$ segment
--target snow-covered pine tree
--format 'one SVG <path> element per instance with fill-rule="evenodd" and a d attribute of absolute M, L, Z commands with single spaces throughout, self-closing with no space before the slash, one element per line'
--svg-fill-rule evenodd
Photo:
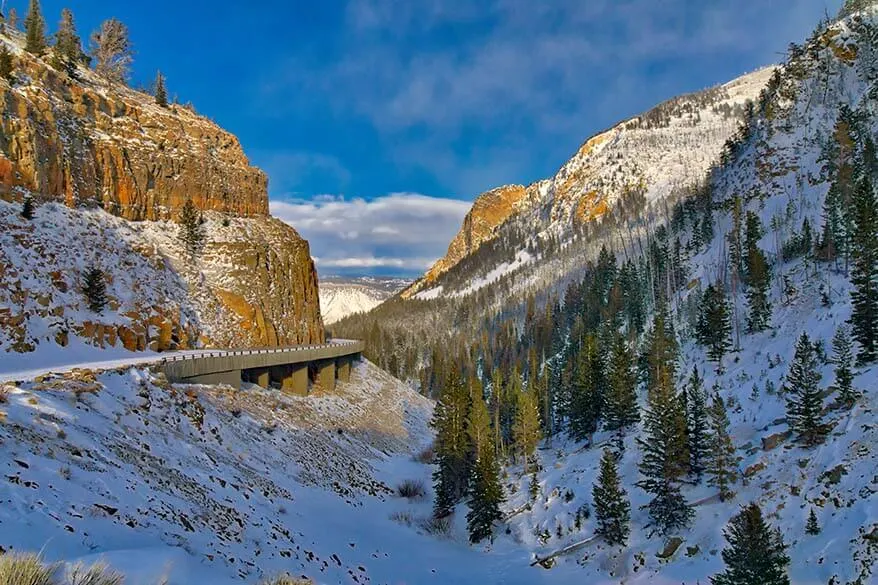
<path fill-rule="evenodd" d="M 815 349 L 807 334 L 803 332 L 796 344 L 795 354 L 786 379 L 785 389 L 787 394 L 787 418 L 790 426 L 802 443 L 809 447 L 815 446 L 825 437 L 827 430 L 822 418 L 823 399 L 820 385 L 821 375 L 818 370 L 818 362 Z"/>
<path fill-rule="evenodd" d="M 643 478 L 636 485 L 654 496 L 648 507 L 653 524 L 663 534 L 687 525 L 694 514 L 680 492 L 677 482 L 688 470 L 689 457 L 686 435 L 686 422 L 681 400 L 675 394 L 666 370 L 660 373 L 658 385 L 649 391 L 647 406 L 643 416 L 643 426 L 644 436 L 637 438 L 642 454 L 639 469 Z"/>
<path fill-rule="evenodd" d="M 105 276 L 102 270 L 93 265 L 88 267 L 84 273 L 83 278 L 82 290 L 88 304 L 90 310 L 95 313 L 100 314 L 106 306 L 108 302 L 106 291 L 106 283 Z"/>
<path fill-rule="evenodd" d="M 806 534 L 812 535 L 816 535 L 821 532 L 821 528 L 818 521 L 816 514 L 813 508 L 811 508 L 806 524 L 805 530 Z"/>
<path fill-rule="evenodd" d="M 853 364 L 852 343 L 849 332 L 849 328 L 845 325 L 841 325 L 837 330 L 832 339 L 835 380 L 834 388 L 838 395 L 839 401 L 847 407 L 853 406 L 859 395 L 853 387 L 853 373 L 852 368 Z"/>
<path fill-rule="evenodd" d="M 731 519 L 724 532 L 725 537 L 729 545 L 721 554 L 726 566 L 726 570 L 710 578 L 713 585 L 790 585 L 787 569 L 790 560 L 785 551 L 786 547 L 779 530 L 773 528 L 764 521 L 760 508 L 752 502 Z"/>
<path fill-rule="evenodd" d="M 737 467 L 739 459 L 736 455 L 734 445 L 729 434 L 729 419 L 723 399 L 719 394 L 715 394 L 708 409 L 710 430 L 710 446 L 706 463 L 707 483 L 719 490 L 720 501 L 728 501 L 734 494 L 730 488 L 738 479 Z"/>
<path fill-rule="evenodd" d="M 20 214 L 22 218 L 29 220 L 33 219 L 34 215 L 34 205 L 33 200 L 31 196 L 28 195 L 24 197 Z"/>
<path fill-rule="evenodd" d="M 29 52 L 37 56 L 42 55 L 46 48 L 45 21 L 42 15 L 39 0 L 30 0 L 28 12 L 25 19 L 26 39 L 25 49 Z"/>
<path fill-rule="evenodd" d="M 434 507 L 434 515 L 438 518 L 446 516 L 452 512 L 455 505 L 466 493 L 470 470 L 468 465 L 469 443 L 466 426 L 469 403 L 469 392 L 456 370 L 452 369 L 440 394 L 431 423 L 436 433 L 435 448 L 437 468 L 433 474 L 435 498 Z"/>
<path fill-rule="evenodd" d="M 205 238 L 203 227 L 197 210 L 191 199 L 188 198 L 181 211 L 180 221 L 179 236 L 192 260 L 198 255 L 203 246 Z"/>
<path fill-rule="evenodd" d="M 621 335 L 617 335 L 614 341 L 608 368 L 608 379 L 607 394 L 605 404 L 605 426 L 606 430 L 623 432 L 624 428 L 639 421 L 640 415 L 637 402 L 636 387 L 637 382 L 632 353 L 625 338 Z"/>
<path fill-rule="evenodd" d="M 726 297 L 722 283 L 707 285 L 703 295 L 699 314 L 698 325 L 696 333 L 699 342 L 707 347 L 708 357 L 718 365 L 718 370 L 722 370 L 722 359 L 731 346 L 731 307 Z"/>
<path fill-rule="evenodd" d="M 748 330 L 752 332 L 762 331 L 769 327 L 771 315 L 771 306 L 768 297 L 771 276 L 769 266 L 765 255 L 759 247 L 758 242 L 762 236 L 762 226 L 758 215 L 752 211 L 747 211 L 745 242 L 746 260 L 746 278 L 748 287 L 746 293 L 749 309 L 747 320 Z"/>
<path fill-rule="evenodd" d="M 852 241 L 853 268 L 850 279 L 854 287 L 851 293 L 852 312 L 850 320 L 853 330 L 853 335 L 860 347 L 857 359 L 860 364 L 873 362 L 878 356 L 878 205 L 872 183 L 868 175 L 864 175 L 857 184 L 854 196 L 854 231 Z"/>
<path fill-rule="evenodd" d="M 536 448 L 542 437 L 536 393 L 533 389 L 520 393 L 518 399 L 518 406 L 513 427 L 513 434 L 516 448 L 523 461 L 525 473 L 527 473 Z"/>
<path fill-rule="evenodd" d="M 504 498 L 499 478 L 499 467 L 496 460 L 490 425 L 490 416 L 485 403 L 481 396 L 473 395 L 467 428 L 469 440 L 475 456 L 469 487 L 470 494 L 469 511 L 466 516 L 470 542 L 476 543 L 492 535 L 494 523 L 502 518 L 500 506 Z"/>
<path fill-rule="evenodd" d="M 703 381 L 695 365 L 684 390 L 686 397 L 686 416 L 689 457 L 689 472 L 699 483 L 705 469 L 711 448 L 708 431 L 707 399 L 703 385 Z"/>
<path fill-rule="evenodd" d="M 602 536 L 609 545 L 625 545 L 630 531 L 629 523 L 630 519 L 630 504 L 626 491 L 621 485 L 615 456 L 609 449 L 605 449 L 601 457 L 599 474 L 592 492 L 597 524 L 595 533 Z"/>

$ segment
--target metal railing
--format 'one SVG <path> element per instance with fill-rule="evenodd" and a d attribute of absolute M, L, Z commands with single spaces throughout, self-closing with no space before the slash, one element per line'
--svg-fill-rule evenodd
<path fill-rule="evenodd" d="M 223 350 L 209 351 L 196 354 L 176 355 L 162 358 L 158 363 L 165 364 L 165 363 L 189 360 L 193 360 L 216 357 L 234 356 L 255 355 L 281 353 L 288 353 L 308 350 L 323 349 L 340 346 L 350 345 L 354 345 L 361 342 L 354 340 L 339 340 L 328 343 L 314 345 L 296 346 L 284 348 L 271 348 L 244 350 Z"/>

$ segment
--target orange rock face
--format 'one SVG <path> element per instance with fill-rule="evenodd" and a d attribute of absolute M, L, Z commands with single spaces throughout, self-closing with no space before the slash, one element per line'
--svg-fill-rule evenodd
<path fill-rule="evenodd" d="M 4 108 L 0 128 L 0 193 L 20 186 L 46 199 L 62 201 L 69 206 L 95 205 L 129 220 L 152 220 L 173 218 L 190 197 L 199 209 L 225 212 L 244 217 L 268 215 L 267 179 L 263 172 L 249 164 L 236 137 L 181 106 L 158 107 L 150 96 L 116 85 L 111 86 L 87 72 L 80 72 L 75 81 L 26 53 L 16 58 L 20 79 L 11 87 L 6 81 L 0 82 L 0 107 Z"/>

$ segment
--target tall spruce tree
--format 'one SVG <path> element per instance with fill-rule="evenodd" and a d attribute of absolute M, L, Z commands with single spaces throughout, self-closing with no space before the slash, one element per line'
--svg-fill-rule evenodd
<path fill-rule="evenodd" d="M 709 284 L 703 294 L 696 333 L 697 338 L 701 344 L 707 347 L 708 357 L 718 364 L 718 369 L 722 369 L 722 359 L 731 346 L 731 308 L 727 299 L 721 283 Z"/>
<path fill-rule="evenodd" d="M 853 387 L 853 365 L 852 344 L 848 328 L 845 324 L 837 329 L 832 339 L 835 380 L 834 389 L 838 394 L 839 401 L 848 408 L 853 406 L 859 395 Z"/>
<path fill-rule="evenodd" d="M 61 13 L 61 18 L 59 24 L 58 30 L 55 35 L 55 44 L 54 51 L 57 56 L 64 61 L 75 66 L 75 64 L 83 61 L 83 53 L 81 40 L 76 30 L 73 13 L 70 9 L 64 8 Z"/>
<path fill-rule="evenodd" d="M 452 369 L 440 394 L 439 400 L 434 410 L 432 425 L 436 433 L 435 446 L 437 468 L 433 474 L 435 498 L 434 507 L 434 515 L 438 518 L 444 517 L 451 513 L 455 505 L 466 494 L 470 471 L 468 458 L 470 447 L 467 432 L 468 407 L 470 402 L 468 390 L 456 370 Z"/>
<path fill-rule="evenodd" d="M 762 227 L 758 214 L 748 210 L 747 215 L 745 240 L 747 289 L 746 293 L 749 309 L 747 320 L 748 330 L 752 332 L 762 331 L 770 327 L 771 307 L 768 297 L 771 276 L 768 262 L 758 243 L 762 236 Z"/>
<path fill-rule="evenodd" d="M 621 485 L 615 456 L 610 450 L 604 449 L 600 463 L 600 471 L 592 492 L 597 524 L 595 533 L 603 537 L 608 545 L 625 545 L 630 531 L 630 505 L 626 491 Z"/>
<path fill-rule="evenodd" d="M 154 93 L 155 103 L 162 107 L 168 107 L 168 96 L 165 82 L 165 78 L 159 70 L 156 76 Z"/>
<path fill-rule="evenodd" d="M 602 412 L 604 398 L 606 391 L 606 381 L 603 365 L 598 348 L 597 338 L 592 334 L 587 334 L 581 344 L 573 377 L 569 421 L 570 434 L 576 440 L 582 440 L 589 437 L 597 430 Z"/>
<path fill-rule="evenodd" d="M 878 356 L 878 211 L 875 194 L 869 177 L 865 174 L 862 179 L 858 182 L 854 198 L 854 231 L 852 241 L 853 266 L 851 280 L 854 287 L 851 292 L 852 314 L 850 319 L 853 330 L 853 335 L 860 347 L 858 362 L 862 364 L 873 362 Z"/>
<path fill-rule="evenodd" d="M 650 393 L 656 388 L 663 385 L 672 385 L 676 382 L 677 364 L 679 348 L 671 320 L 664 305 L 657 309 L 653 319 L 653 327 L 647 336 L 646 345 L 646 367 L 647 392 Z"/>
<path fill-rule="evenodd" d="M 636 484 L 654 497 L 647 506 L 653 524 L 660 532 L 667 533 L 687 525 L 694 514 L 680 492 L 678 481 L 687 472 L 689 460 L 685 416 L 680 398 L 675 395 L 671 382 L 663 372 L 657 386 L 648 393 L 648 403 L 644 415 L 643 436 L 636 439 L 642 451 L 639 469 L 643 479 Z"/>
<path fill-rule="evenodd" d="M 82 290 L 91 311 L 98 314 L 102 313 L 108 302 L 106 291 L 106 280 L 103 271 L 93 265 L 87 268 L 83 276 Z"/>
<path fill-rule="evenodd" d="M 468 420 L 468 435 L 471 447 L 475 455 L 475 459 L 470 480 L 469 490 L 471 495 L 469 505 L 470 509 L 466 516 L 470 542 L 476 543 L 492 535 L 494 523 L 502 518 L 500 507 L 504 499 L 499 477 L 499 467 L 496 460 L 490 423 L 490 416 L 483 398 L 474 394 Z"/>
<path fill-rule="evenodd" d="M 527 472 L 537 446 L 542 437 L 539 415 L 539 410 L 537 402 L 538 398 L 533 388 L 519 395 L 513 431 L 516 448 L 523 461 L 525 474 Z"/>
<path fill-rule="evenodd" d="M 686 411 L 687 434 L 689 455 L 689 473 L 699 481 L 705 469 L 711 448 L 708 430 L 709 424 L 708 419 L 706 394 L 703 385 L 703 381 L 696 366 L 694 367 L 684 391 L 686 399 L 685 403 Z"/>
<path fill-rule="evenodd" d="M 817 446 L 828 432 L 823 422 L 823 399 L 820 385 L 821 375 L 818 370 L 818 360 L 814 345 L 810 340 L 807 333 L 803 332 L 796 344 L 795 354 L 788 373 L 785 387 L 787 395 L 787 418 L 790 426 L 802 443 L 809 447 Z"/>
<path fill-rule="evenodd" d="M 636 389 L 637 380 L 634 369 L 633 356 L 627 342 L 623 336 L 617 334 L 613 346 L 608 371 L 608 383 L 605 407 L 605 429 L 622 432 L 625 427 L 639 422 L 640 416 L 637 400 Z"/>
<path fill-rule="evenodd" d="M 790 560 L 786 553 L 786 548 L 779 530 L 773 529 L 763 518 L 760 508 L 754 503 L 745 507 L 731 519 L 724 532 L 725 537 L 730 545 L 721 553 L 726 566 L 725 571 L 710 578 L 713 585 L 790 585 L 787 570 Z"/>
<path fill-rule="evenodd" d="M 188 198 L 181 211 L 180 221 L 179 236 L 191 258 L 197 256 L 203 246 L 205 238 L 204 232 L 198 212 L 194 204 L 191 199 Z"/>
<path fill-rule="evenodd" d="M 739 462 L 734 445 L 729 434 L 729 427 L 730 423 L 724 402 L 719 394 L 715 394 L 708 409 L 710 430 L 709 442 L 710 446 L 706 463 L 707 483 L 719 490 L 720 501 L 727 501 L 734 495 L 730 488 L 738 479 L 737 467 Z"/>
<path fill-rule="evenodd" d="M 26 195 L 23 200 L 22 207 L 20 214 L 23 218 L 29 220 L 33 219 L 34 215 L 34 205 L 32 197 L 28 195 Z"/>
<path fill-rule="evenodd" d="M 35 55 L 42 55 L 46 48 L 45 21 L 42 15 L 39 0 L 30 0 L 28 13 L 25 20 L 26 38 L 25 50 Z"/>
<path fill-rule="evenodd" d="M 810 535 L 816 535 L 820 533 L 821 529 L 815 512 L 813 508 L 811 508 L 806 524 L 805 532 Z"/>

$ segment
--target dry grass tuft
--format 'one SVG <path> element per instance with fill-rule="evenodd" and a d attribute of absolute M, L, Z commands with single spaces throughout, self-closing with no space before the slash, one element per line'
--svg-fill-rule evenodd
<path fill-rule="evenodd" d="M 409 479 L 405 480 L 397 486 L 397 492 L 399 496 L 411 500 L 420 500 L 424 498 L 426 494 L 426 489 L 424 483 L 420 480 L 414 480 Z"/>

